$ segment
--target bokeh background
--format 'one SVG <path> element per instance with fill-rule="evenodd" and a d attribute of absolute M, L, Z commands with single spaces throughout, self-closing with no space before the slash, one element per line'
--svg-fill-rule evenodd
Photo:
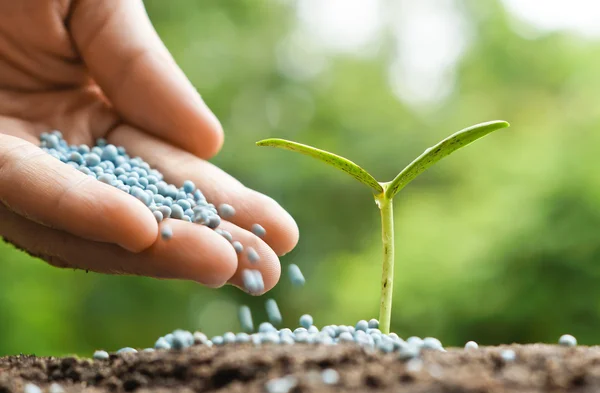
<path fill-rule="evenodd" d="M 230 287 L 212 291 L 194 283 L 103 275 L 53 268 L 1 243 L 0 257 L 0 354 L 34 353 L 39 355 L 90 354 L 95 348 L 150 347 L 158 336 L 177 328 L 200 329 L 211 335 L 239 328 L 235 309 L 241 304 L 250 304 L 257 323 L 264 319 L 264 301 L 271 296 L 278 301 L 287 326 L 293 326 L 302 313 L 313 313 L 317 325 L 350 323 L 377 316 L 381 265 L 379 215 L 368 188 L 326 165 L 289 152 L 255 147 L 253 142 L 266 137 L 284 137 L 328 149 L 356 161 L 381 180 L 389 180 L 424 149 L 453 132 L 481 121 L 507 119 L 513 126 L 485 138 L 439 163 L 398 194 L 395 205 L 397 258 L 392 329 L 402 335 L 437 336 L 447 345 L 462 345 L 470 338 L 484 344 L 554 341 L 563 333 L 572 333 L 584 344 L 600 344 L 600 132 L 600 7 L 594 1 L 480 0 L 297 0 L 179 1 L 147 0 L 146 7 L 154 25 L 180 65 L 221 120 L 228 135 L 224 149 L 214 161 L 248 185 L 277 199 L 298 221 L 302 238 L 296 250 L 282 259 L 282 264 L 297 263 L 308 278 L 305 288 L 292 288 L 286 276 L 268 295 L 256 299 Z"/>

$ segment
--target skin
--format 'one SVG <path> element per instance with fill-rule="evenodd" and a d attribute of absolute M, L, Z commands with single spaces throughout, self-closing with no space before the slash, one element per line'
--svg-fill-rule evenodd
<path fill-rule="evenodd" d="M 110 274 L 131 274 L 165 278 L 193 280 L 211 287 L 219 287 L 227 283 L 241 287 L 241 270 L 250 266 L 262 270 L 266 292 L 276 284 L 280 275 L 279 256 L 291 251 L 298 241 L 298 228 L 291 216 L 272 199 L 248 188 L 207 161 L 219 151 L 224 141 L 224 132 L 219 122 L 175 62 L 153 28 L 140 0 L 0 0 L 0 236 L 17 247 L 56 266 L 83 269 Z M 164 174 L 166 181 L 181 186 L 184 180 L 192 180 L 215 206 L 225 202 L 235 207 L 237 214 L 220 225 L 246 247 L 253 247 L 261 257 L 258 265 L 250 265 L 245 253 L 238 256 L 227 240 L 206 227 L 177 220 L 166 220 L 159 224 L 172 226 L 173 238 L 167 241 L 161 239 L 159 226 L 152 214 L 139 200 L 117 189 L 92 179 L 46 154 L 37 147 L 40 133 L 59 129 L 70 144 L 91 144 L 101 136 L 117 146 L 124 146 L 132 156 L 140 156 Z M 268 231 L 262 240 L 251 232 L 252 223 L 259 223 Z"/>

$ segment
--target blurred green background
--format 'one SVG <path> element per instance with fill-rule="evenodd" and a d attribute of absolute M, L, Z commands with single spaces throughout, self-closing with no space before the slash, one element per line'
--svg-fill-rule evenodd
<path fill-rule="evenodd" d="M 242 303 L 252 305 L 256 323 L 264 319 L 264 299 L 274 297 L 280 305 L 286 325 L 292 327 L 302 313 L 312 313 L 317 324 L 352 324 L 359 319 L 377 317 L 381 263 L 379 217 L 369 189 L 344 174 L 308 158 L 282 151 L 254 147 L 254 141 L 271 136 L 292 139 L 327 149 L 356 161 L 380 180 L 388 180 L 427 147 L 459 129 L 485 120 L 506 119 L 513 126 L 490 136 L 449 157 L 404 189 L 396 199 L 396 275 L 392 329 L 402 335 L 438 336 L 446 345 L 462 345 L 471 338 L 482 344 L 553 341 L 562 333 L 573 333 L 584 345 L 600 343 L 600 185 L 598 147 L 600 143 L 600 35 L 590 17 L 599 13 L 593 2 L 469 1 L 300 0 L 296 1 L 149 0 L 145 2 L 153 23 L 172 54 L 223 123 L 227 136 L 223 152 L 213 161 L 251 187 L 274 197 L 298 220 L 302 238 L 296 250 L 282 259 L 282 264 L 298 263 L 308 280 L 305 288 L 292 288 L 286 276 L 269 295 L 254 299 L 231 287 L 211 290 L 189 282 L 172 282 L 136 277 L 117 277 L 53 268 L 4 244 L 0 244 L 0 355 L 24 352 L 41 355 L 90 354 L 95 348 L 150 347 L 158 336 L 178 328 L 201 329 L 210 335 L 239 329 L 235 308 Z"/>

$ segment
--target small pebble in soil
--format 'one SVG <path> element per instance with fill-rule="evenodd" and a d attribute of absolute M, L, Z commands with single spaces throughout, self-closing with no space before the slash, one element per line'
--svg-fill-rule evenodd
<path fill-rule="evenodd" d="M 282 316 L 280 312 L 279 308 L 275 300 L 273 299 L 268 299 L 265 303 L 266 312 L 269 320 L 273 325 L 280 325 L 282 322 Z"/>
<path fill-rule="evenodd" d="M 244 305 L 239 308 L 238 312 L 238 316 L 242 330 L 248 333 L 253 331 L 254 329 L 253 321 L 251 311 L 249 307 L 245 305 Z"/>
<path fill-rule="evenodd" d="M 31 383 L 27 383 L 24 387 L 24 393 L 42 393 L 42 392 L 41 388 L 36 385 Z"/>
<path fill-rule="evenodd" d="M 250 263 L 255 264 L 260 260 L 260 258 L 258 254 L 254 248 L 252 247 L 248 247 L 246 248 L 247 252 L 247 257 Z"/>
<path fill-rule="evenodd" d="M 516 355 L 515 351 L 510 349 L 506 349 L 501 352 L 501 357 L 506 363 L 515 361 L 516 357 Z"/>
<path fill-rule="evenodd" d="M 577 346 L 577 341 L 575 337 L 566 333 L 559 338 L 559 345 L 564 346 L 570 347 Z"/>
<path fill-rule="evenodd" d="M 99 360 L 105 360 L 109 359 L 109 353 L 103 350 L 98 350 L 94 352 L 93 357 L 94 359 Z"/>
<path fill-rule="evenodd" d="M 478 349 L 478 344 L 474 341 L 468 341 L 465 345 L 464 349 L 467 350 L 474 350 Z"/>
<path fill-rule="evenodd" d="M 48 392 L 51 393 L 64 393 L 65 391 L 63 387 L 60 384 L 56 383 L 52 383 L 49 388 Z"/>
<path fill-rule="evenodd" d="M 232 244 L 236 253 L 241 254 L 243 252 L 244 248 L 242 244 L 238 241 L 233 241 Z"/>
<path fill-rule="evenodd" d="M 313 318 L 312 316 L 308 314 L 305 314 L 300 317 L 299 322 L 300 326 L 304 327 L 305 329 L 309 329 L 312 327 L 313 323 Z"/>
<path fill-rule="evenodd" d="M 161 235 L 162 239 L 166 240 L 170 240 L 172 238 L 173 234 L 171 227 L 167 225 L 163 225 L 161 229 Z"/>
<path fill-rule="evenodd" d="M 305 283 L 305 279 L 299 267 L 295 264 L 290 264 L 288 267 L 288 274 L 290 278 L 290 280 L 293 286 L 303 286 Z"/>
<path fill-rule="evenodd" d="M 234 208 L 230 205 L 224 203 L 219 205 L 218 209 L 219 215 L 223 218 L 230 218 L 234 216 L 236 212 Z"/>
<path fill-rule="evenodd" d="M 339 381 L 339 373 L 335 370 L 330 368 L 322 371 L 321 376 L 323 383 L 327 385 L 334 385 L 338 383 Z"/>
<path fill-rule="evenodd" d="M 263 238 L 266 234 L 266 230 L 259 224 L 256 223 L 251 226 L 251 231 L 257 236 L 261 238 Z"/>
<path fill-rule="evenodd" d="M 287 393 L 291 391 L 296 386 L 298 382 L 296 377 L 290 375 L 280 378 L 272 379 L 265 384 L 265 390 L 269 393 Z"/>

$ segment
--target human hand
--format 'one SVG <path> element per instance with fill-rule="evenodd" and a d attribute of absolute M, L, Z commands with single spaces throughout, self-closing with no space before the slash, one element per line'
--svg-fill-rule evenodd
<path fill-rule="evenodd" d="M 223 142 L 223 131 L 218 121 L 176 64 L 152 27 L 141 0 L 0 0 L 0 236 L 18 247 L 59 267 L 79 268 L 100 272 L 195 280 L 209 286 L 218 287 L 228 282 L 242 287 L 241 271 L 250 264 L 245 255 L 238 257 L 227 240 L 207 227 L 178 220 L 166 220 L 175 235 L 167 242 L 159 238 L 159 226 L 149 209 L 135 198 L 113 187 L 97 181 L 43 152 L 38 146 L 39 134 L 56 129 L 61 130 L 68 143 L 92 145 L 97 138 L 105 138 L 112 144 L 125 147 L 131 156 L 140 156 L 165 175 L 165 180 L 178 186 L 188 179 L 194 182 L 211 203 L 230 203 L 238 213 L 228 222 L 224 220 L 220 227 L 228 231 L 245 246 L 255 247 L 262 260 L 254 267 L 262 271 L 266 291 L 275 285 L 281 273 L 277 256 L 288 252 L 298 243 L 298 229 L 293 219 L 272 199 L 245 187 L 232 177 L 206 161 L 218 152 Z M 260 223 L 268 231 L 263 241 L 248 231 L 253 223 Z"/>

